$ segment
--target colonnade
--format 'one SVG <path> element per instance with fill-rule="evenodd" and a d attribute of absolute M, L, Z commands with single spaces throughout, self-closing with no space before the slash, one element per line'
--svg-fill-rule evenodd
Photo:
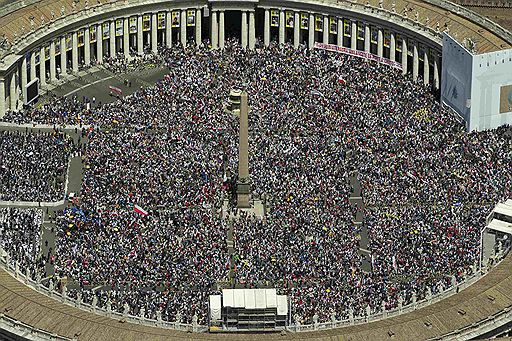
<path fill-rule="evenodd" d="M 226 9 L 212 7 L 211 11 L 205 7 L 200 7 L 134 15 L 85 25 L 77 30 L 60 35 L 21 56 L 12 72 L 0 79 L 0 118 L 5 114 L 6 109 L 15 110 L 21 108 L 19 97 L 26 98 L 26 85 L 38 77 L 40 88 L 56 82 L 70 74 L 76 74 L 80 68 L 102 62 L 107 58 L 120 54 L 128 58 L 146 53 L 157 53 L 159 45 L 169 47 L 176 43 L 184 45 L 192 41 L 198 44 L 202 43 L 204 38 L 208 38 L 212 48 L 224 49 L 226 37 Z M 301 11 L 260 7 L 256 8 L 241 9 L 240 38 L 241 45 L 245 48 L 255 49 L 258 37 L 262 38 L 263 45 L 268 46 L 272 40 L 280 43 L 291 42 L 296 48 L 303 43 L 312 49 L 316 42 L 334 44 L 355 50 L 360 50 L 401 63 L 404 74 L 411 73 L 414 79 L 439 88 L 439 57 L 435 50 L 408 38 L 402 34 L 355 19 Z M 209 38 L 203 36 L 203 19 L 208 21 Z M 256 27 L 257 16 L 263 16 L 263 27 Z"/>

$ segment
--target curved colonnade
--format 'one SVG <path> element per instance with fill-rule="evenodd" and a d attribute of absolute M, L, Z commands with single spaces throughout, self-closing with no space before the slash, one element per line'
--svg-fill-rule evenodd
<path fill-rule="evenodd" d="M 385 3 L 381 0 L 365 1 L 322 1 L 312 0 L 290 1 L 203 1 L 140 1 L 122 0 L 89 5 L 88 2 L 59 1 L 52 4 L 41 1 L 3 16 L 0 31 L 3 35 L 3 57 L 0 64 L 0 118 L 9 110 L 17 110 L 26 96 L 26 84 L 37 78 L 42 89 L 79 70 L 120 53 L 129 58 L 149 52 L 156 53 L 159 46 L 170 46 L 176 43 L 208 43 L 213 48 L 223 48 L 227 37 L 238 38 L 242 45 L 250 49 L 255 48 L 257 39 L 268 45 L 272 39 L 280 43 L 289 42 L 296 46 L 304 44 L 311 48 L 318 42 L 332 44 L 369 53 L 400 63 L 404 73 L 411 73 L 413 78 L 439 89 L 442 31 L 454 30 L 454 35 L 461 39 L 467 36 L 477 40 L 480 50 L 487 52 L 509 46 L 508 37 L 502 38 L 490 30 L 499 31 L 500 27 L 481 28 L 475 18 L 453 17 L 452 12 L 433 6 L 432 1 L 413 3 Z"/>

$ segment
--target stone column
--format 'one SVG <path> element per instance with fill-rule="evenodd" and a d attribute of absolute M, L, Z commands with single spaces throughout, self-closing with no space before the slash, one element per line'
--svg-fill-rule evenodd
<path fill-rule="evenodd" d="M 36 57 L 36 53 L 35 51 L 31 51 L 30 58 L 30 81 L 34 80 L 36 77 L 36 60 L 35 55 Z"/>
<path fill-rule="evenodd" d="M 414 44 L 413 47 L 413 80 L 416 82 L 418 80 L 419 72 L 419 60 L 418 49 L 417 44 Z"/>
<path fill-rule="evenodd" d="M 129 29 L 129 18 L 124 18 L 123 21 L 123 51 L 125 58 L 129 58 L 130 56 L 130 51 L 129 34 L 130 36 Z"/>
<path fill-rule="evenodd" d="M 434 87 L 436 90 L 439 89 L 439 78 L 438 61 L 438 57 L 434 57 L 433 70 L 433 75 Z"/>
<path fill-rule="evenodd" d="M 109 25 L 110 25 L 109 36 L 109 56 L 111 57 L 115 57 L 117 52 L 116 49 L 116 43 L 115 26 L 115 22 L 116 21 L 112 20 Z"/>
<path fill-rule="evenodd" d="M 403 73 L 404 75 L 407 74 L 408 61 L 407 57 L 408 59 L 407 43 L 406 38 L 403 38 L 402 47 L 402 63 Z"/>
<path fill-rule="evenodd" d="M 284 10 L 281 9 L 279 12 L 279 44 L 284 44 L 285 42 L 285 14 Z"/>
<path fill-rule="evenodd" d="M 225 41 L 225 15 L 224 10 L 220 11 L 219 11 L 218 40 L 218 44 L 221 49 L 224 49 Z"/>
<path fill-rule="evenodd" d="M 142 21 L 142 15 L 138 15 L 137 18 L 137 53 L 141 56 L 144 52 L 143 40 Z"/>
<path fill-rule="evenodd" d="M 328 44 L 329 42 L 329 36 L 330 32 L 329 31 L 329 17 L 324 15 L 323 20 L 323 42 L 324 44 Z"/>
<path fill-rule="evenodd" d="M 425 85 L 429 84 L 430 80 L 430 76 L 429 63 L 428 49 L 426 49 L 424 53 L 424 69 L 423 80 Z"/>
<path fill-rule="evenodd" d="M 297 48 L 299 47 L 300 43 L 300 13 L 298 12 L 294 12 L 294 47 Z"/>
<path fill-rule="evenodd" d="M 11 76 L 10 79 L 10 110 L 12 111 L 16 111 L 17 109 L 16 105 L 17 103 L 17 96 L 16 77 L 16 71 L 14 71 Z"/>
<path fill-rule="evenodd" d="M 379 57 L 383 57 L 383 39 L 384 41 L 382 29 L 379 29 L 378 32 L 378 39 L 377 50 L 377 54 Z"/>
<path fill-rule="evenodd" d="M 211 44 L 213 49 L 218 48 L 218 44 L 219 36 L 218 38 L 219 32 L 219 30 L 217 20 L 217 11 L 212 11 L 211 14 L 211 32 L 210 30 L 211 36 Z"/>
<path fill-rule="evenodd" d="M 84 31 L 84 61 L 85 65 L 90 65 L 90 34 L 89 27 L 86 27 Z M 62 53 L 62 47 L 61 49 L 61 55 Z"/>
<path fill-rule="evenodd" d="M 73 72 L 78 72 L 78 44 L 77 33 L 75 30 L 72 35 L 72 64 Z"/>
<path fill-rule="evenodd" d="M 313 14 L 311 13 L 310 12 L 309 17 L 308 40 L 308 48 L 311 49 L 313 48 L 315 40 L 314 38 L 315 32 L 314 28 L 315 24 L 314 21 L 315 19 Z"/>
<path fill-rule="evenodd" d="M 364 51 L 366 52 L 370 52 L 370 26 L 367 24 L 365 24 L 365 28 L 364 47 Z"/>
<path fill-rule="evenodd" d="M 339 46 L 343 46 L 343 20 L 338 18 L 337 21 L 337 45 Z"/>
<path fill-rule="evenodd" d="M 26 100 L 26 95 L 27 75 L 27 60 L 25 54 L 22 59 L 21 70 L 21 88 L 23 99 Z"/>
<path fill-rule="evenodd" d="M 357 22 L 353 21 L 352 20 L 351 27 L 351 49 L 356 50 L 357 48 Z"/>
<path fill-rule="evenodd" d="M 255 14 L 254 10 L 250 10 L 252 11 L 249 11 L 249 49 L 253 50 L 255 47 L 256 40 L 255 23 Z"/>
<path fill-rule="evenodd" d="M 270 17 L 269 10 L 270 9 L 266 8 L 264 10 L 264 44 L 265 46 L 269 46 L 270 42 Z"/>
<path fill-rule="evenodd" d="M 165 33 L 166 39 L 166 45 L 167 47 L 171 47 L 172 45 L 172 15 L 170 11 L 166 13 L 166 29 Z"/>
<path fill-rule="evenodd" d="M 250 185 L 248 157 L 248 105 L 247 92 L 243 91 L 240 98 L 240 120 L 239 143 L 239 160 L 238 175 L 237 198 L 237 208 L 246 208 L 250 207 Z"/>
<path fill-rule="evenodd" d="M 101 63 L 103 60 L 103 34 L 102 25 L 100 22 L 97 27 L 96 37 L 97 39 L 96 44 L 97 42 L 97 62 Z"/>
<path fill-rule="evenodd" d="M 63 76 L 67 75 L 67 56 L 66 41 L 66 37 L 64 34 L 61 38 L 61 48 L 60 46 L 61 53 L 60 51 L 61 57 L 61 76 Z"/>
<path fill-rule="evenodd" d="M 184 47 L 187 45 L 187 11 L 185 10 L 181 10 L 180 30 L 180 38 L 181 42 Z"/>
<path fill-rule="evenodd" d="M 45 50 L 43 45 L 40 50 L 40 86 L 45 86 L 46 84 L 46 74 L 45 55 Z"/>
<path fill-rule="evenodd" d="M 151 16 L 151 49 L 154 54 L 156 54 L 158 51 L 157 36 L 157 13 L 152 13 Z"/>
<path fill-rule="evenodd" d="M 55 54 L 56 54 L 55 46 L 55 42 L 53 39 L 50 43 L 50 82 L 55 82 L 57 78 L 56 77 L 56 58 Z"/>
<path fill-rule="evenodd" d="M 241 24 L 241 44 L 242 48 L 247 48 L 248 43 L 247 40 L 247 13 L 246 11 L 242 11 Z"/>
<path fill-rule="evenodd" d="M 195 39 L 197 45 L 200 45 L 202 41 L 202 36 L 201 32 L 202 28 L 202 12 L 200 8 L 199 7 L 196 11 Z"/>
<path fill-rule="evenodd" d="M 390 59 L 391 61 L 395 61 L 396 59 L 396 44 L 395 35 L 392 31 L 390 34 Z"/>
<path fill-rule="evenodd" d="M 6 110 L 5 105 L 5 82 L 3 78 L 0 78 L 0 118 L 4 117 L 5 115 Z"/>

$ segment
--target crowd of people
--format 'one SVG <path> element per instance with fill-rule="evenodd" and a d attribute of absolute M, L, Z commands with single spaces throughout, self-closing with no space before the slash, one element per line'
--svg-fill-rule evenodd
<path fill-rule="evenodd" d="M 56 130 L 38 133 L 11 131 L 0 131 L 0 201 L 54 202 L 60 200 L 64 197 L 64 188 L 69 158 L 75 147 L 72 139 L 67 135 Z"/>
<path fill-rule="evenodd" d="M 480 230 L 494 204 L 512 196 L 512 155 L 510 138 L 504 134 L 508 126 L 484 132 L 466 132 L 463 124 L 445 108 L 441 108 L 429 89 L 387 66 L 345 55 L 278 44 L 252 51 L 242 49 L 235 41 L 228 41 L 224 51 L 193 47 L 161 49 L 160 57 L 170 69 L 161 81 L 124 98 L 86 110 L 77 99 L 61 99 L 51 105 L 20 114 L 9 113 L 6 119 L 17 122 L 30 121 L 52 124 L 87 124 L 88 143 L 83 154 L 84 178 L 79 202 L 59 213 L 55 273 L 78 282 L 83 301 L 114 309 L 155 318 L 160 312 L 164 320 L 191 322 L 196 315 L 200 324 L 207 323 L 207 297 L 230 279 L 230 256 L 234 262 L 234 281 L 246 287 L 275 286 L 279 293 L 289 295 L 295 322 L 310 323 L 316 314 L 321 321 L 378 312 L 425 297 L 428 292 L 435 293 L 470 274 L 479 257 Z M 239 213 L 233 224 L 234 254 L 230 255 L 227 248 L 228 223 L 222 216 L 222 207 L 229 194 L 231 179 L 236 176 L 238 160 L 238 118 L 225 110 L 231 88 L 249 92 L 250 170 L 253 197 L 266 198 L 265 220 Z M 348 200 L 352 190 L 349 179 L 356 173 L 361 181 L 372 271 L 363 271 L 359 249 L 360 229 L 352 222 L 357 210 Z M 92 285 L 111 286 L 111 290 L 93 292 L 86 288 Z M 76 298 L 78 290 L 69 293 Z"/>

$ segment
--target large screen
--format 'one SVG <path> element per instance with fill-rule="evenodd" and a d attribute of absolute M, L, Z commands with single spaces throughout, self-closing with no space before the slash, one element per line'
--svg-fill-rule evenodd
<path fill-rule="evenodd" d="M 30 104 L 36 100 L 39 96 L 39 79 L 37 78 L 29 82 L 26 86 L 26 94 L 25 103 L 26 105 Z"/>

